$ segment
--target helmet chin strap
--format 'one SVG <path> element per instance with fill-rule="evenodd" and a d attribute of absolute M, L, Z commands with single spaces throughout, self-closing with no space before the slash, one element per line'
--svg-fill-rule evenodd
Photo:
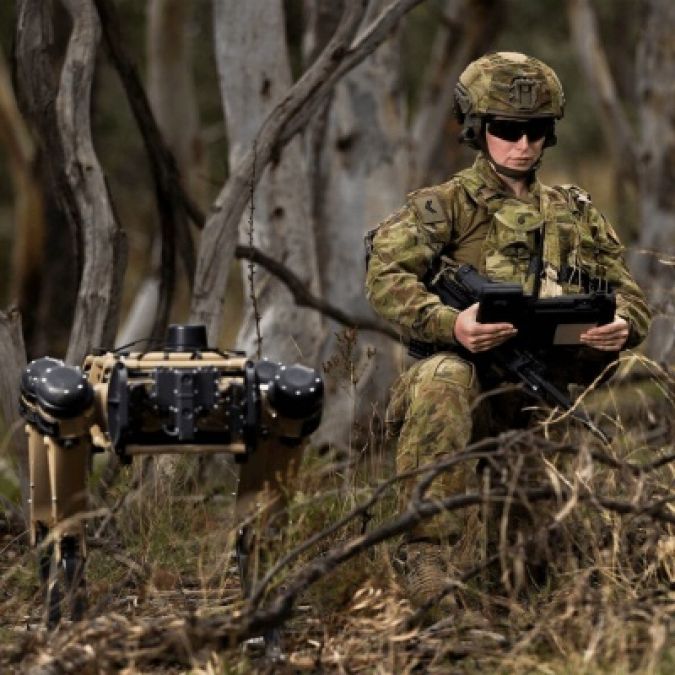
<path fill-rule="evenodd" d="M 514 179 L 530 179 L 541 165 L 541 155 L 533 165 L 527 169 L 521 170 L 505 166 L 496 162 L 486 148 L 485 151 L 488 158 L 495 171 L 499 174 Z"/>

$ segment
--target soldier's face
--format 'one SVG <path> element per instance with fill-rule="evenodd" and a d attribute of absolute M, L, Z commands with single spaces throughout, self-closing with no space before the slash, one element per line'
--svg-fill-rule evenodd
<path fill-rule="evenodd" d="M 489 124 L 485 132 L 488 151 L 493 160 L 498 164 L 521 171 L 526 171 L 532 167 L 539 158 L 546 138 L 542 137 L 532 141 L 527 134 L 523 132 L 518 140 L 507 140 L 491 134 Z"/>

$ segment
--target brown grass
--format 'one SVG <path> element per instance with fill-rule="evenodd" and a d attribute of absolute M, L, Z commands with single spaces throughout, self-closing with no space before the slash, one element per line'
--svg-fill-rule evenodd
<path fill-rule="evenodd" d="M 117 508 L 91 546 L 88 572 L 91 606 L 86 621 L 47 633 L 39 628 L 39 592 L 31 567 L 32 554 L 7 531 L 2 542 L 0 667 L 3 672 L 58 673 L 114 672 L 141 673 L 346 672 L 571 673 L 668 673 L 674 670 L 673 621 L 675 610 L 675 509 L 673 505 L 673 375 L 644 360 L 616 379 L 612 390 L 587 397 L 587 406 L 614 436 L 611 446 L 603 446 L 586 432 L 560 422 L 544 429 L 508 433 L 453 460 L 470 462 L 487 453 L 495 468 L 491 484 L 479 487 L 475 503 L 487 514 L 475 534 L 472 564 L 446 588 L 458 598 L 459 611 L 432 624 L 404 597 L 389 558 L 413 511 L 395 510 L 395 479 L 385 486 L 376 458 L 383 448 L 375 448 L 353 469 L 355 478 L 347 487 L 335 458 L 308 453 L 285 544 L 273 555 L 287 560 L 252 607 L 240 599 L 232 551 L 234 528 L 231 518 L 233 481 L 226 466 L 203 481 L 193 464 L 183 463 L 170 483 L 151 474 L 134 489 L 134 471 L 127 470 L 99 505 Z M 245 641 L 273 624 L 283 625 L 285 662 L 269 664 L 258 644 Z M 467 495 L 454 495 L 444 502 L 445 508 L 467 509 Z M 427 516 L 439 506 L 422 499 L 414 508 Z M 453 466 L 451 462 L 419 472 L 426 479 Z M 88 524 L 91 532 L 106 519 L 99 514 Z M 316 534 L 333 525 L 323 538 Z"/>

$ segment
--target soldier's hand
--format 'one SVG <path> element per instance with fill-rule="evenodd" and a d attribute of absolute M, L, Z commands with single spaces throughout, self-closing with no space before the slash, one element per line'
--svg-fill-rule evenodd
<path fill-rule="evenodd" d="M 615 317 L 614 322 L 589 329 L 580 335 L 580 342 L 585 345 L 589 346 L 602 351 L 618 351 L 624 346 L 629 335 L 630 328 L 628 322 L 624 319 L 620 317 Z"/>
<path fill-rule="evenodd" d="M 493 323 L 487 324 L 479 323 L 476 319 L 479 303 L 475 304 L 459 313 L 454 326 L 454 334 L 457 341 L 472 353 L 482 352 L 496 347 L 515 335 L 517 331 L 511 323 Z"/>

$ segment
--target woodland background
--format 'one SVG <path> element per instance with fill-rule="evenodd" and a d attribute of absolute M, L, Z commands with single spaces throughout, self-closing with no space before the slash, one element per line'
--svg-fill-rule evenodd
<path fill-rule="evenodd" d="M 77 364 L 89 350 L 162 335 L 168 322 L 205 322 L 212 343 L 321 367 L 329 388 L 326 418 L 314 440 L 308 463 L 327 457 L 349 468 L 339 490 L 353 487 L 359 462 L 392 465 L 386 452 L 373 461 L 372 438 L 377 435 L 389 385 L 404 365 L 403 351 L 390 330 L 378 322 L 364 300 L 363 234 L 403 202 L 407 191 L 442 180 L 471 161 L 471 153 L 457 145 L 458 127 L 451 115 L 452 91 L 458 74 L 470 60 L 490 50 L 519 50 L 542 59 L 558 72 L 567 95 L 566 114 L 558 129 L 559 145 L 547 151 L 541 175 L 548 184 L 575 182 L 585 188 L 614 224 L 626 246 L 631 268 L 649 295 L 656 319 L 642 354 L 660 367 L 673 361 L 673 294 L 675 239 L 675 5 L 668 0 L 352 0 L 343 3 L 318 0 L 4 0 L 0 8 L 0 306 L 7 308 L 0 326 L 0 398 L 6 430 L 16 426 L 16 382 L 25 360 L 49 353 Z M 8 433 L 1 487 L 8 515 L 21 498 L 22 437 Z M 309 479 L 300 492 L 310 495 L 315 486 Z M 672 447 L 668 429 L 660 449 Z"/>

